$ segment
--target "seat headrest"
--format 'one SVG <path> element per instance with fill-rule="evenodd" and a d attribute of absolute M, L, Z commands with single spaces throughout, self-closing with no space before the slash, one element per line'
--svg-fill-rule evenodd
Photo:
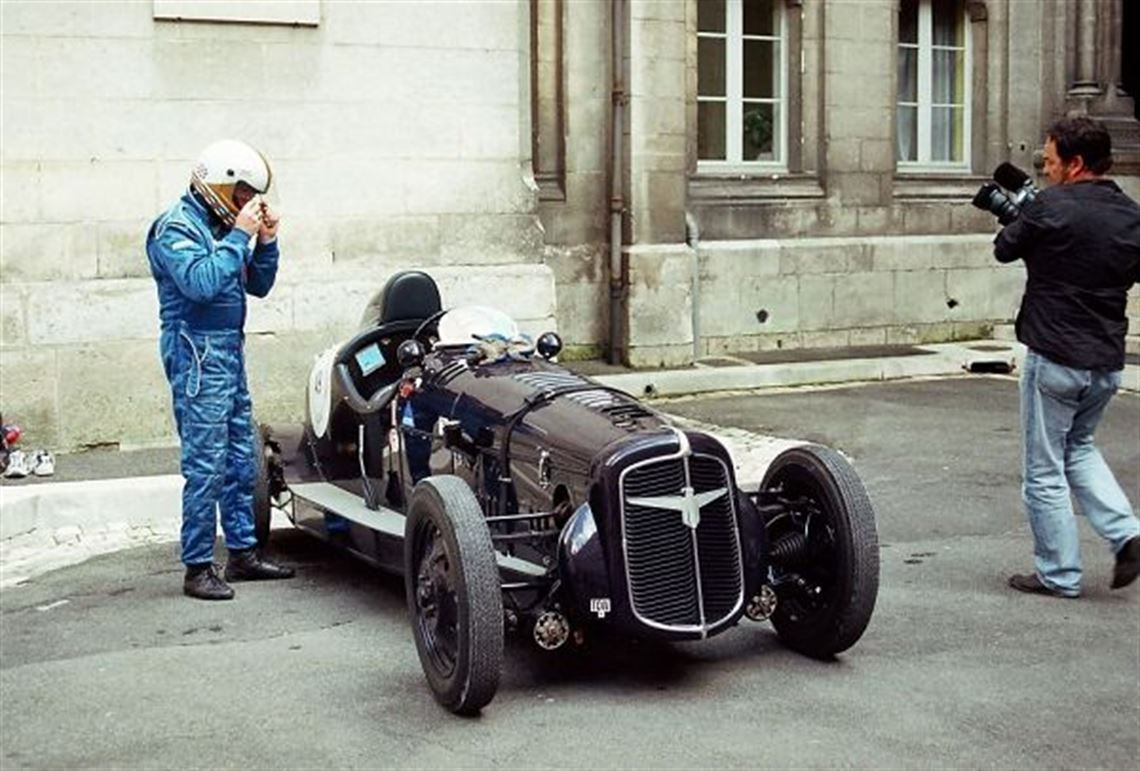
<path fill-rule="evenodd" d="M 421 271 L 401 271 L 391 276 L 382 288 L 373 297 L 366 308 L 361 321 L 362 329 L 398 321 L 421 321 L 442 309 L 438 287 L 428 274 Z"/>

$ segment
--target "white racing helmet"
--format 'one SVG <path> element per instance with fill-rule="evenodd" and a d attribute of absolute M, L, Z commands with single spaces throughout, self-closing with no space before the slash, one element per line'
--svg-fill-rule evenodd
<path fill-rule="evenodd" d="M 232 226 L 240 208 L 234 203 L 234 193 L 238 183 L 243 183 L 261 195 L 268 191 L 272 177 L 269 164 L 261 153 L 246 143 L 235 140 L 221 140 L 206 147 L 193 166 L 190 183 L 192 188 L 202 196 L 215 214 L 228 226 Z"/>

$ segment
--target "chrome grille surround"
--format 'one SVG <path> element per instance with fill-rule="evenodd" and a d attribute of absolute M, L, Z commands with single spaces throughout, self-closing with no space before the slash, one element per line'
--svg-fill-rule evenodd
<path fill-rule="evenodd" d="M 678 452 L 640 461 L 620 471 L 619 480 L 623 553 L 631 612 L 640 622 L 657 629 L 707 636 L 709 630 L 735 615 L 743 605 L 744 587 L 734 486 L 728 465 L 718 456 L 693 452 L 684 433 L 674 428 L 680 445 Z"/>

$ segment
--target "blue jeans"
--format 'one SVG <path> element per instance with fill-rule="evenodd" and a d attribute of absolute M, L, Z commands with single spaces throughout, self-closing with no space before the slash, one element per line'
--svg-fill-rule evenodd
<path fill-rule="evenodd" d="M 256 473 L 251 405 L 244 368 L 243 336 L 240 330 L 208 331 L 193 330 L 183 323 L 176 329 L 163 330 L 160 346 L 164 367 L 172 389 L 173 410 L 181 442 L 181 470 L 184 477 L 181 538 L 182 562 L 190 566 L 212 562 L 219 507 L 226 546 L 230 551 L 248 549 L 256 545 L 252 509 L 252 496 Z"/>
<path fill-rule="evenodd" d="M 1080 591 L 1081 569 L 1078 531 L 1070 495 L 1074 496 L 1093 529 L 1118 552 L 1128 540 L 1140 534 L 1140 524 L 1118 482 L 1093 443 L 1094 432 L 1112 396 L 1117 392 L 1121 381 L 1121 371 L 1085 370 L 1062 366 L 1029 349 L 1021 378 L 1021 419 L 1023 434 L 1023 497 L 1035 544 L 1035 569 L 1040 580 L 1051 589 L 1076 597 Z"/>

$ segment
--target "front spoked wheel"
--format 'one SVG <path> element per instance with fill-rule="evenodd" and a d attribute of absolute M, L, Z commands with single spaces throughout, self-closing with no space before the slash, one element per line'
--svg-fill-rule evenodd
<path fill-rule="evenodd" d="M 477 501 L 463 480 L 452 476 L 435 476 L 420 481 L 412 496 L 405 528 L 405 580 L 407 601 L 419 658 L 433 695 L 439 703 L 456 714 L 474 714 L 489 702 L 497 690 L 503 658 L 503 606 L 498 570 L 490 535 Z"/>
<path fill-rule="evenodd" d="M 879 577 L 879 549 L 874 512 L 864 486 L 848 462 L 836 451 L 821 446 L 803 446 L 786 451 L 773 460 L 761 487 L 784 505 L 766 521 L 772 581 L 780 601 L 771 620 L 783 644 L 809 656 L 826 659 L 851 647 L 862 636 L 870 620 L 876 602 Z"/>

